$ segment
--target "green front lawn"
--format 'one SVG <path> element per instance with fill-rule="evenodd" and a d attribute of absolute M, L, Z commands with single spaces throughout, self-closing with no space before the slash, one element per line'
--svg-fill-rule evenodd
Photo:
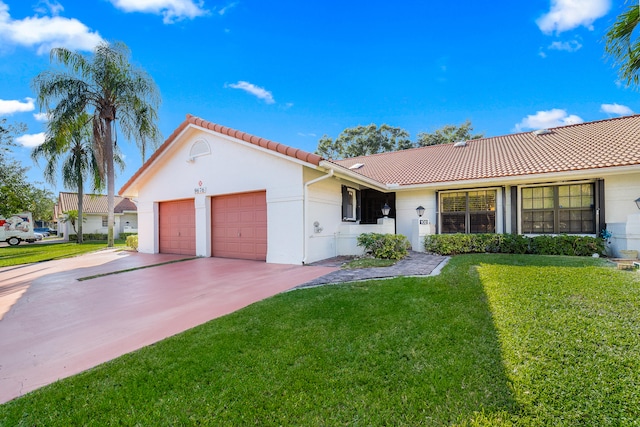
<path fill-rule="evenodd" d="M 469 255 L 454 257 L 438 277 L 407 278 L 312 288 L 282 294 L 35 392 L 0 407 L 0 425 L 310 425 L 507 425 L 599 425 L 633 425 L 640 420 L 640 274 L 612 269 L 604 261 L 584 258 L 516 255 Z"/>
<path fill-rule="evenodd" d="M 0 247 L 0 267 L 5 267 L 70 257 L 107 248 L 107 241 L 90 241 L 82 244 L 72 243 L 36 243 L 32 244 L 22 243 L 17 246 L 12 246 Z M 116 247 L 125 248 L 124 240 L 119 240 L 114 243 Z"/>

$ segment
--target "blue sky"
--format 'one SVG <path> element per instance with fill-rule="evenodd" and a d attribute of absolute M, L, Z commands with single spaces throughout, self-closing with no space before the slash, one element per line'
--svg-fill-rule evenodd
<path fill-rule="evenodd" d="M 607 0 L 543 0 L 520 2 L 494 0 L 490 2 L 362 1 L 152 0 L 0 0 L 0 117 L 28 124 L 28 132 L 17 139 L 23 146 L 14 150 L 14 157 L 30 167 L 29 180 L 44 182 L 41 168 L 28 157 L 32 146 L 42 141 L 46 124 L 32 98 L 31 79 L 50 66 L 48 53 L 52 47 L 62 46 L 89 53 L 98 41 L 123 41 L 132 51 L 132 61 L 152 75 L 162 95 L 159 126 L 166 139 L 188 114 L 312 152 L 324 134 L 335 138 L 344 128 L 375 123 L 405 128 L 414 140 L 419 132 L 431 132 L 443 126 L 471 120 L 476 131 L 492 136 L 626 115 L 640 110 L 637 92 L 621 85 L 611 62 L 605 60 L 603 36 L 627 3 Z M 117 178 L 116 190 L 141 166 L 141 157 L 134 143 L 121 140 L 127 167 Z M 43 185 L 55 192 L 64 190 L 60 181 L 57 186 Z"/>

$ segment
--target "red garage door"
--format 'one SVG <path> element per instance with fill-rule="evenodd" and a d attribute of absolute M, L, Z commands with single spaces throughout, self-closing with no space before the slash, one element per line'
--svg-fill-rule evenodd
<path fill-rule="evenodd" d="M 266 191 L 221 196 L 212 198 L 212 207 L 211 211 L 212 223 L 212 255 L 216 257 L 235 258 L 255 260 L 266 260 L 267 244 L 267 224 Z"/>
<path fill-rule="evenodd" d="M 165 202 L 159 203 L 159 249 L 160 253 L 164 253 L 190 255 L 196 255 L 195 244 L 195 205 L 193 199 Z"/>

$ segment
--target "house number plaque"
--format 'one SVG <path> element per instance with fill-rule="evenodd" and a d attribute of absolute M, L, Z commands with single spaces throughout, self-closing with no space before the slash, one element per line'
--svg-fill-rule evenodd
<path fill-rule="evenodd" d="M 199 181 L 198 184 L 198 186 L 194 188 L 194 193 L 197 194 L 206 194 L 206 187 L 203 187 L 202 182 L 203 181 Z"/>

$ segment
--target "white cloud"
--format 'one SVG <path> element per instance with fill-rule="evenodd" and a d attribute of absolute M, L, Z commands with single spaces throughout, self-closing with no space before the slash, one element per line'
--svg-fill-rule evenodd
<path fill-rule="evenodd" d="M 28 134 L 17 137 L 15 141 L 25 147 L 31 148 L 39 146 L 45 142 L 46 134 L 43 132 L 36 134 Z"/>
<path fill-rule="evenodd" d="M 551 6 L 549 12 L 541 16 L 536 22 L 541 31 L 546 34 L 559 33 L 583 26 L 590 30 L 593 30 L 593 22 L 597 19 L 602 17 L 608 13 L 611 7 L 611 0 L 551 0 Z"/>
<path fill-rule="evenodd" d="M 268 91 L 251 83 L 243 81 L 239 81 L 238 83 L 225 85 L 235 89 L 240 89 L 245 91 L 255 96 L 260 99 L 262 99 L 268 104 L 274 104 L 275 102 L 271 92 Z"/>
<path fill-rule="evenodd" d="M 635 114 L 632 109 L 624 105 L 622 105 L 615 103 L 611 104 L 602 104 L 600 111 L 609 114 L 613 114 L 621 116 L 630 115 Z"/>
<path fill-rule="evenodd" d="M 34 99 L 26 97 L 24 102 L 16 100 L 4 100 L 0 99 L 0 116 L 5 115 L 11 115 L 15 113 L 33 111 L 35 108 Z"/>
<path fill-rule="evenodd" d="M 126 12 L 138 12 L 155 14 L 163 16 L 163 23 L 170 24 L 185 19 L 191 19 L 208 14 L 208 11 L 203 7 L 205 3 L 201 0 L 109 0 L 115 7 Z"/>
<path fill-rule="evenodd" d="M 567 125 L 576 124 L 584 122 L 582 118 L 576 115 L 568 115 L 566 111 L 562 109 L 553 109 L 545 111 L 539 111 L 533 115 L 529 115 L 520 121 L 522 122 L 515 125 L 515 132 L 521 132 L 527 129 L 541 129 L 550 128 Z"/>
<path fill-rule="evenodd" d="M 90 51 L 103 40 L 97 32 L 90 31 L 88 27 L 76 19 L 72 19 L 56 16 L 38 16 L 28 17 L 21 20 L 12 19 L 9 13 L 9 6 L 0 0 L 0 45 L 35 47 L 38 54 L 48 54 L 53 47 L 63 47 L 74 50 Z M 59 10 L 52 4 L 49 9 L 56 14 Z"/>
<path fill-rule="evenodd" d="M 35 120 L 40 122 L 44 122 L 48 121 L 49 117 L 47 113 L 34 113 L 33 116 Z"/>
<path fill-rule="evenodd" d="M 34 10 L 39 13 L 44 14 L 50 14 L 56 16 L 60 14 L 64 9 L 64 8 L 61 4 L 54 0 L 53 1 L 43 0 L 38 3 L 38 4 Z"/>
<path fill-rule="evenodd" d="M 567 42 L 555 41 L 551 43 L 548 47 L 549 50 L 557 50 L 561 51 L 574 52 L 582 48 L 582 44 L 576 40 L 572 40 Z"/>
<path fill-rule="evenodd" d="M 298 132 L 297 135 L 303 137 L 317 137 L 317 134 L 313 133 L 306 133 Z"/>
<path fill-rule="evenodd" d="M 222 16 L 223 15 L 231 9 L 237 6 L 238 2 L 234 2 L 230 3 L 226 6 L 218 10 L 218 14 Z"/>

